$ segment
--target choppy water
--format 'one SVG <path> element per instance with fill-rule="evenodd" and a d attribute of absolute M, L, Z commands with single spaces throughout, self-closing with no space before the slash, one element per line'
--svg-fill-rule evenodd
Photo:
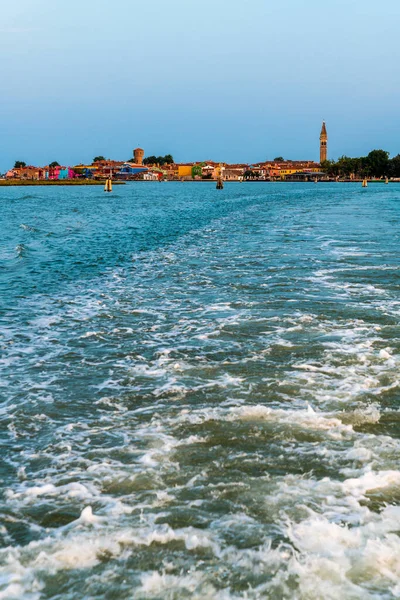
<path fill-rule="evenodd" d="M 97 188 L 1 188 L 0 282 L 1 286 L 1 446 L 0 599 L 256 599 L 388 599 L 400 597 L 399 345 L 400 185 L 362 187 L 337 184 L 232 184 L 217 193 L 213 184 L 130 184 L 107 196 Z"/>

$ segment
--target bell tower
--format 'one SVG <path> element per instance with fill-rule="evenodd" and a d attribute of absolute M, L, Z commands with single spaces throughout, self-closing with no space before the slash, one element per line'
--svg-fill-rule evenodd
<path fill-rule="evenodd" d="M 320 163 L 321 163 L 327 160 L 327 147 L 328 137 L 325 122 L 323 122 L 320 137 Z"/>

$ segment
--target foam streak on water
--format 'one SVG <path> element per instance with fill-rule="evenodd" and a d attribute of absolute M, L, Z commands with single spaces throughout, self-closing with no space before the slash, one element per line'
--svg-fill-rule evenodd
<path fill-rule="evenodd" d="M 400 598 L 399 343 L 399 259 L 400 185 L 377 186 L 363 190 L 353 185 L 263 184 L 229 185 L 216 194 L 213 184 L 150 184 L 128 184 L 106 198 L 96 189 L 46 189 L 25 196 L 17 187 L 2 190 L 0 353 L 1 443 L 0 599 L 186 599 L 386 599 Z"/>

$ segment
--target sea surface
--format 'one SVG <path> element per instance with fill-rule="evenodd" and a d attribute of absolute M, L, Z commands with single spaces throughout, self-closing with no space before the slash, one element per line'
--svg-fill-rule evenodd
<path fill-rule="evenodd" d="M 222 192 L 212 183 L 132 183 L 105 194 L 101 188 L 0 188 L 0 398 L 0 599 L 57 600 L 219 599 L 384 600 L 400 598 L 400 327 L 400 185 L 321 184 L 227 184 Z"/>

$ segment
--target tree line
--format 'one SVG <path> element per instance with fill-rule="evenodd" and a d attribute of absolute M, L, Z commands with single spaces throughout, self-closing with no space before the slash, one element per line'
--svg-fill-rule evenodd
<path fill-rule="evenodd" d="M 146 165 L 157 165 L 162 166 L 166 164 L 173 164 L 174 162 L 173 156 L 170 154 L 168 154 L 164 156 L 149 156 L 145 158 L 144 157 L 143 164 Z"/>
<path fill-rule="evenodd" d="M 358 178 L 371 177 L 375 178 L 390 177 L 400 177 L 400 154 L 390 159 L 390 153 L 383 150 L 374 150 L 364 157 L 353 158 L 346 156 L 342 156 L 336 161 L 332 160 L 328 160 L 321 163 L 324 172 L 331 176 L 349 178 L 353 177 Z"/>
<path fill-rule="evenodd" d="M 14 165 L 14 169 L 19 169 L 26 168 L 26 162 L 17 160 Z M 61 165 L 56 161 L 54 161 L 48 165 L 51 168 L 59 167 Z"/>

